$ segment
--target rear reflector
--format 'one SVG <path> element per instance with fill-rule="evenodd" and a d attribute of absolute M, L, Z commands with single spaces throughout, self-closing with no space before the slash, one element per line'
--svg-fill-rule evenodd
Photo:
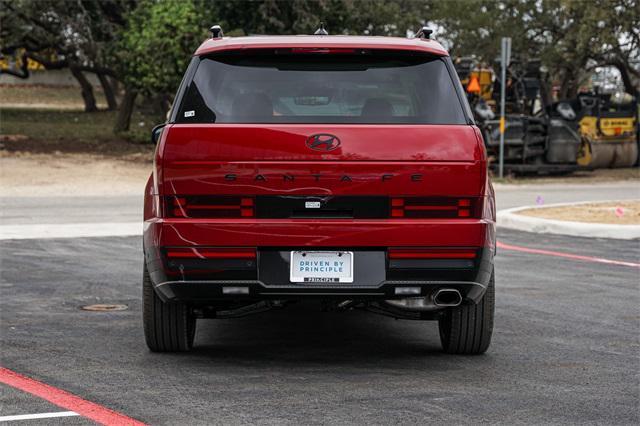
<path fill-rule="evenodd" d="M 167 257 L 171 259 L 181 258 L 184 259 L 256 259 L 256 248 L 166 248 Z"/>
<path fill-rule="evenodd" d="M 396 287 L 395 290 L 395 295 L 420 295 L 421 293 L 421 288 L 419 287 Z"/>
<path fill-rule="evenodd" d="M 479 198 L 475 197 L 466 198 L 444 197 L 398 197 L 391 198 L 390 205 L 391 218 L 474 218 L 479 216 L 478 202 Z"/>
<path fill-rule="evenodd" d="M 249 294 L 249 287 L 229 286 L 225 286 L 223 287 L 222 288 L 222 293 L 225 294 Z"/>
<path fill-rule="evenodd" d="M 250 218 L 255 217 L 255 205 L 253 197 L 204 196 L 168 196 L 166 199 L 166 216 L 173 218 Z"/>
<path fill-rule="evenodd" d="M 388 255 L 389 259 L 475 259 L 476 255 L 476 251 L 473 249 L 431 249 L 409 248 L 388 248 Z"/>

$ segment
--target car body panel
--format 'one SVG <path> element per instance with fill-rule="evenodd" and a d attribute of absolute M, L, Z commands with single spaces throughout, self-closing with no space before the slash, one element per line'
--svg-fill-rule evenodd
<path fill-rule="evenodd" d="M 495 200 L 487 169 L 487 157 L 480 131 L 470 122 L 466 124 L 447 125 L 423 124 L 235 124 L 219 123 L 197 124 L 166 124 L 157 146 L 153 174 L 145 187 L 144 230 L 145 261 L 152 281 L 159 295 L 165 300 L 180 300 L 196 303 L 228 298 L 220 290 L 225 285 L 245 285 L 250 292 L 238 298 L 355 296 L 385 298 L 393 297 L 395 287 L 403 285 L 418 286 L 423 297 L 442 287 L 459 289 L 467 303 L 479 301 L 491 277 L 495 244 Z M 362 196 L 381 197 L 390 200 L 395 197 L 471 197 L 479 201 L 478 214 L 468 217 L 438 218 L 280 218 L 250 217 L 222 218 L 166 217 L 163 205 L 170 199 L 200 195 L 251 197 L 294 197 L 311 199 Z M 410 50 L 441 56 L 448 54 L 433 40 L 371 37 L 297 36 L 293 37 L 256 37 L 208 40 L 197 50 L 196 55 L 207 55 L 218 51 L 260 48 L 358 48 Z M 378 273 L 370 283 L 361 274 L 355 284 L 327 285 L 288 282 L 286 260 L 266 265 L 267 259 L 285 259 L 291 250 L 321 249 L 353 251 L 360 269 L 368 262 L 385 262 L 385 274 Z M 417 262 L 423 269 L 394 270 L 388 252 L 393 248 L 441 249 L 445 250 L 468 249 L 477 254 L 472 261 Z M 211 259 L 168 259 L 169 248 L 198 249 L 211 248 L 255 249 L 255 260 L 246 261 L 244 266 Z M 310 143 L 316 134 L 331 139 L 324 150 Z M 371 270 L 382 270 L 377 263 Z"/>
<path fill-rule="evenodd" d="M 196 50 L 195 55 L 200 56 L 227 50 L 240 50 L 262 48 L 338 48 L 371 49 L 405 50 L 418 51 L 440 56 L 448 56 L 448 52 L 435 40 L 419 38 L 413 38 L 362 36 L 327 36 L 297 35 L 295 36 L 264 36 L 234 37 L 214 39 L 208 39 Z"/>

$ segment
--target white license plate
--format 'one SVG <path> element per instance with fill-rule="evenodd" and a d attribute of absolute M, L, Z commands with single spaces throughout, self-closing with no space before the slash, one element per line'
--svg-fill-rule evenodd
<path fill-rule="evenodd" d="M 291 251 L 290 274 L 290 282 L 319 283 L 353 283 L 353 252 L 343 251 Z"/>

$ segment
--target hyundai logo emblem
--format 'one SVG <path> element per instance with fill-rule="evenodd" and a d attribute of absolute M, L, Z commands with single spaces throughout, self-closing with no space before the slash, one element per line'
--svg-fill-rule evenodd
<path fill-rule="evenodd" d="M 306 145 L 311 149 L 318 151 L 331 151 L 337 149 L 341 143 L 338 137 L 334 135 L 328 134 L 315 134 L 308 137 L 306 141 Z"/>

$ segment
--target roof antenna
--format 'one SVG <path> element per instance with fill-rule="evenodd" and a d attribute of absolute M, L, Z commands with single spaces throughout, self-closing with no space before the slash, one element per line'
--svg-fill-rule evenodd
<path fill-rule="evenodd" d="M 222 38 L 224 35 L 223 31 L 220 25 L 214 25 L 208 30 L 212 33 L 211 38 L 214 39 Z"/>
<path fill-rule="evenodd" d="M 425 26 L 424 26 L 416 33 L 415 37 L 428 40 L 431 39 L 431 35 L 433 32 L 433 30 Z"/>
<path fill-rule="evenodd" d="M 321 22 L 319 27 L 314 33 L 314 35 L 329 35 L 328 31 L 324 28 L 324 22 Z"/>

